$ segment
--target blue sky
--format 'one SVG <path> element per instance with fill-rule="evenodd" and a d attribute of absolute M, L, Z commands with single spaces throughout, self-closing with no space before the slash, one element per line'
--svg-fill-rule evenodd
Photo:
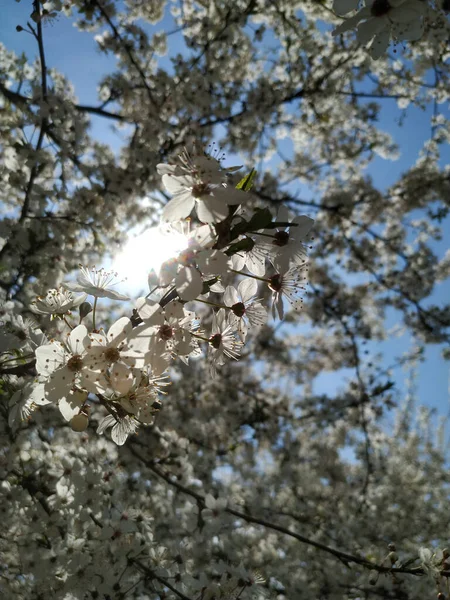
<path fill-rule="evenodd" d="M 92 33 L 77 31 L 68 18 L 62 17 L 45 27 L 44 32 L 45 47 L 48 66 L 56 68 L 72 81 L 80 104 L 98 105 L 96 85 L 103 74 L 111 71 L 114 67 L 115 59 L 98 52 Z M 396 161 L 387 161 L 377 156 L 368 170 L 377 186 L 384 189 L 394 182 L 402 172 L 408 169 L 416 160 L 423 141 L 429 138 L 431 106 L 424 112 L 412 106 L 401 112 L 394 99 L 379 100 L 383 108 L 380 116 L 379 127 L 392 135 L 400 147 L 401 157 Z M 440 414 L 447 414 L 449 407 L 449 366 L 440 356 L 441 348 L 433 346 L 426 350 L 425 361 L 418 366 L 417 392 L 420 402 L 437 409 Z M 29 59 L 38 55 L 36 43 L 32 36 L 24 32 L 16 33 L 16 25 L 26 26 L 30 2 L 17 3 L 10 0 L 1 0 L 8 5 L 2 11 L 2 20 L 0 24 L 0 39 L 7 48 L 18 53 L 25 52 Z M 114 148 L 118 148 L 119 139 L 110 120 L 94 117 L 92 121 L 91 134 Z M 412 342 L 410 335 L 394 338 L 383 344 L 382 349 L 387 365 L 397 355 L 408 350 Z M 328 393 L 339 385 L 339 378 L 333 373 L 325 373 L 318 378 L 315 392 Z M 443 302 L 450 297 L 450 286 L 447 282 L 437 287 L 429 302 Z M 175 27 L 168 10 L 163 20 L 154 26 L 145 26 L 149 32 L 162 30 L 172 31 Z M 170 53 L 183 52 L 182 36 L 177 34 L 169 38 Z M 443 255 L 448 247 L 450 232 L 447 227 L 447 235 L 443 241 L 433 244 L 433 249 L 439 256 Z M 397 314 L 392 310 L 387 321 L 388 328 L 397 323 Z M 404 374 L 397 373 L 396 382 L 405 389 Z M 166 68 L 171 62 L 166 57 L 160 60 Z M 403 127 L 399 126 L 398 120 L 404 112 Z M 450 162 L 450 150 L 445 161 Z M 232 162 L 235 158 L 228 156 Z"/>

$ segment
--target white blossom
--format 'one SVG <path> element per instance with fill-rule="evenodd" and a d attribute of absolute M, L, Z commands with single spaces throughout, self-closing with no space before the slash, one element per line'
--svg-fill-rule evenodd
<path fill-rule="evenodd" d="M 113 281 L 117 278 L 117 273 L 113 272 L 109 272 L 102 269 L 97 270 L 95 267 L 89 269 L 81 265 L 80 266 L 81 273 L 77 277 L 76 283 L 72 282 L 67 282 L 63 284 L 68 290 L 82 292 L 100 298 L 109 298 L 115 300 L 128 300 L 128 297 L 109 288 L 118 282 Z"/>

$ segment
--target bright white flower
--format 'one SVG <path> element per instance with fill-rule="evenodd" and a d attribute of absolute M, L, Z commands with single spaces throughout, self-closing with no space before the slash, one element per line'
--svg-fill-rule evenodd
<path fill-rule="evenodd" d="M 444 557 L 442 549 L 431 549 L 423 547 L 419 547 L 419 557 L 424 571 L 434 577 L 438 576 L 442 568 L 442 564 Z"/>
<path fill-rule="evenodd" d="M 296 217 L 292 219 L 290 213 L 285 207 L 281 207 L 276 218 L 276 222 L 290 222 L 293 226 L 277 228 L 275 232 L 272 230 L 266 230 L 265 233 L 274 236 L 273 240 L 268 242 L 267 236 L 260 241 L 267 254 L 267 256 L 272 263 L 286 270 L 291 266 L 295 265 L 299 266 L 303 265 L 306 261 L 307 256 L 306 252 L 305 241 L 314 223 L 314 220 L 304 215 Z"/>
<path fill-rule="evenodd" d="M 68 290 L 87 293 L 95 297 L 104 297 L 116 300 L 128 300 L 128 297 L 113 290 L 110 287 L 120 282 L 114 281 L 117 276 L 117 273 L 112 271 L 108 272 L 103 269 L 98 270 L 94 267 L 90 270 L 80 264 L 81 275 L 80 273 L 77 277 L 77 283 L 69 282 L 63 284 Z"/>
<path fill-rule="evenodd" d="M 229 214 L 228 206 L 244 204 L 249 200 L 249 194 L 230 186 L 218 185 L 200 180 L 196 177 L 188 175 L 178 176 L 166 174 L 162 177 L 165 188 L 175 197 L 163 208 L 163 220 L 169 222 L 187 218 L 195 207 L 199 220 L 205 223 L 216 223 L 224 220 Z"/>
<path fill-rule="evenodd" d="M 166 262 L 162 265 L 160 273 L 160 281 L 162 286 L 167 286 L 173 282 L 180 298 L 184 301 L 189 301 L 194 300 L 203 293 L 203 286 L 204 276 L 224 275 L 228 270 L 229 259 L 227 255 L 220 250 L 210 249 L 198 249 L 191 247 L 179 254 L 177 258 Z"/>
<path fill-rule="evenodd" d="M 295 311 L 301 310 L 303 303 L 303 299 L 299 296 L 305 289 L 304 285 L 307 279 L 306 274 L 308 269 L 306 267 L 295 267 L 288 270 L 280 269 L 273 275 L 269 279 L 269 287 L 273 294 L 272 311 L 273 317 L 276 318 L 276 312 L 281 320 L 284 317 L 283 296 L 287 299 Z"/>
<path fill-rule="evenodd" d="M 56 403 L 61 403 L 61 411 L 63 415 L 67 413 L 66 404 L 72 404 L 71 396 L 75 387 L 82 388 L 92 392 L 96 391 L 95 377 L 85 363 L 86 350 L 90 343 L 88 332 L 84 325 L 79 325 L 69 333 L 64 343 L 54 340 L 50 344 L 36 348 L 36 368 L 38 373 L 44 380 L 44 396 L 46 400 Z"/>
<path fill-rule="evenodd" d="M 227 286 L 223 296 L 223 301 L 225 305 L 231 308 L 230 321 L 235 321 L 240 338 L 244 341 L 248 331 L 247 320 L 255 329 L 260 327 L 267 321 L 267 312 L 260 302 L 257 301 L 255 297 L 258 291 L 256 280 L 251 278 L 246 278 L 240 282 L 237 289 L 233 286 Z"/>
<path fill-rule="evenodd" d="M 9 404 L 10 408 L 8 418 L 8 423 L 10 427 L 14 427 L 18 426 L 20 422 L 26 420 L 37 407 L 39 405 L 45 405 L 51 403 L 45 396 L 44 383 L 36 381 L 37 382 L 27 382 L 24 387 L 14 393 L 10 400 Z"/>
<path fill-rule="evenodd" d="M 87 294 L 85 293 L 75 298 L 71 292 L 60 287 L 61 288 L 49 290 L 45 296 L 38 296 L 30 305 L 30 310 L 38 314 L 48 314 L 53 316 L 58 315 L 63 315 L 68 313 L 73 309 L 77 307 L 86 300 Z"/>
<path fill-rule="evenodd" d="M 214 375 L 216 367 L 225 364 L 226 358 L 230 358 L 237 360 L 239 356 L 239 351 L 243 344 L 237 338 L 236 334 L 235 323 L 230 321 L 226 309 L 219 309 L 213 316 L 212 328 L 211 335 L 209 339 L 209 357 L 211 365 L 211 371 Z"/>
<path fill-rule="evenodd" d="M 179 164 L 157 164 L 157 171 L 161 176 L 166 174 L 179 175 L 183 175 L 187 174 L 196 177 L 201 180 L 216 184 L 225 183 L 227 175 L 241 169 L 241 165 L 227 168 L 223 168 L 221 163 L 225 158 L 220 149 L 215 150 L 213 146 L 210 153 L 201 153 L 195 152 L 192 156 L 185 147 L 178 156 Z"/>
<path fill-rule="evenodd" d="M 207 520 L 216 518 L 224 511 L 227 506 L 227 498 L 217 498 L 216 500 L 212 494 L 207 494 L 205 498 L 205 504 L 206 508 L 202 510 L 201 515 L 203 520 Z"/>
<path fill-rule="evenodd" d="M 243 250 L 236 253 L 231 256 L 231 262 L 233 270 L 241 271 L 245 268 L 247 268 L 249 272 L 259 277 L 264 277 L 266 270 L 266 264 L 267 250 L 265 244 L 250 238 L 247 238 L 252 247 L 248 250 L 244 251 Z"/>
<path fill-rule="evenodd" d="M 155 416 L 161 406 L 161 404 L 158 399 L 158 395 L 154 386 L 149 385 L 144 387 L 134 387 L 124 396 L 117 399 L 117 401 L 127 413 L 134 415 L 137 420 L 146 424 L 153 424 Z"/>
<path fill-rule="evenodd" d="M 354 16 L 348 19 L 333 31 L 334 36 L 357 27 L 357 40 L 362 44 L 367 44 L 373 39 L 370 49 L 371 58 L 378 59 L 385 51 L 389 44 L 391 37 L 397 40 L 417 40 L 422 36 L 424 29 L 423 17 L 426 11 L 426 4 L 420 0 L 365 0 L 365 6 Z"/>
<path fill-rule="evenodd" d="M 21 349 L 26 351 L 27 349 L 34 350 L 35 348 L 48 342 L 46 336 L 38 327 L 34 320 L 30 318 L 24 318 L 20 315 L 9 314 L 11 315 L 4 315 L 0 328 L 0 353 L 6 353 L 12 350 L 17 350 Z M 9 358 L 8 361 L 11 365 Z M 18 360 L 21 358 L 18 356 Z"/>
<path fill-rule="evenodd" d="M 122 317 L 111 326 L 107 333 L 103 331 L 90 334 L 90 343 L 86 357 L 86 363 L 90 366 L 94 380 L 93 384 L 98 392 L 102 393 L 111 388 L 118 393 L 125 394 L 132 388 L 134 376 L 133 368 L 143 368 L 145 361 L 145 354 L 148 350 L 150 343 L 150 338 L 154 333 L 153 329 L 145 324 L 133 328 L 130 319 Z"/>
<path fill-rule="evenodd" d="M 107 415 L 101 421 L 97 429 L 97 433 L 101 435 L 107 428 L 112 427 L 111 436 L 112 440 L 118 445 L 123 445 L 129 435 L 134 434 L 138 427 L 138 424 L 136 420 L 128 415 L 118 418 L 112 415 Z"/>

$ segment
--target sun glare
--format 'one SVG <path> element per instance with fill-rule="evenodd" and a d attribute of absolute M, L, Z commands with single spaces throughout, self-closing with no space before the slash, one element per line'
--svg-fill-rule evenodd
<path fill-rule="evenodd" d="M 175 256 L 187 246 L 187 237 L 174 231 L 168 232 L 163 232 L 155 226 L 138 235 L 131 235 L 123 248 L 112 260 L 112 268 L 118 272 L 119 276 L 128 278 L 120 286 L 122 290 L 131 295 L 135 295 L 140 292 L 147 293 L 147 278 L 150 270 L 153 269 L 158 273 L 163 262 Z"/>

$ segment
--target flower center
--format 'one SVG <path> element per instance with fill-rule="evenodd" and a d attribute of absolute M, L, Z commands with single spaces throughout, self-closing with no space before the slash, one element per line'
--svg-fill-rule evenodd
<path fill-rule="evenodd" d="M 196 198 L 201 198 L 202 196 L 209 195 L 210 193 L 210 186 L 206 183 L 201 183 L 195 184 L 192 188 L 191 192 L 193 197 Z"/>
<path fill-rule="evenodd" d="M 273 244 L 280 247 L 284 246 L 288 243 L 289 239 L 289 233 L 285 231 L 277 231 L 274 236 L 275 240 L 274 238 Z"/>
<path fill-rule="evenodd" d="M 110 347 L 112 348 L 107 348 L 104 354 L 106 360 L 110 363 L 116 362 L 120 357 L 120 353 L 118 349 L 116 348 Z"/>
<path fill-rule="evenodd" d="M 209 342 L 215 349 L 219 349 L 222 339 L 222 335 L 219 333 L 217 333 L 215 334 L 209 338 Z"/>
<path fill-rule="evenodd" d="M 390 11 L 392 7 L 389 2 L 388 0 L 374 0 L 370 10 L 373 17 L 380 17 L 385 15 Z"/>
<path fill-rule="evenodd" d="M 77 372 L 81 371 L 81 370 L 83 366 L 83 361 L 80 355 L 74 355 L 68 360 L 67 365 L 67 366 L 70 371 Z"/>
<path fill-rule="evenodd" d="M 281 274 L 274 274 L 269 280 L 269 284 L 268 284 L 270 289 L 275 292 L 279 292 L 282 288 L 282 282 L 283 282 Z"/>
<path fill-rule="evenodd" d="M 232 312 L 237 316 L 239 317 L 243 317 L 246 311 L 244 303 L 240 302 L 238 302 L 231 307 Z"/>
<path fill-rule="evenodd" d="M 163 324 L 159 329 L 159 333 L 161 338 L 166 341 L 172 338 L 174 334 L 173 328 L 168 325 L 169 324 Z"/>

